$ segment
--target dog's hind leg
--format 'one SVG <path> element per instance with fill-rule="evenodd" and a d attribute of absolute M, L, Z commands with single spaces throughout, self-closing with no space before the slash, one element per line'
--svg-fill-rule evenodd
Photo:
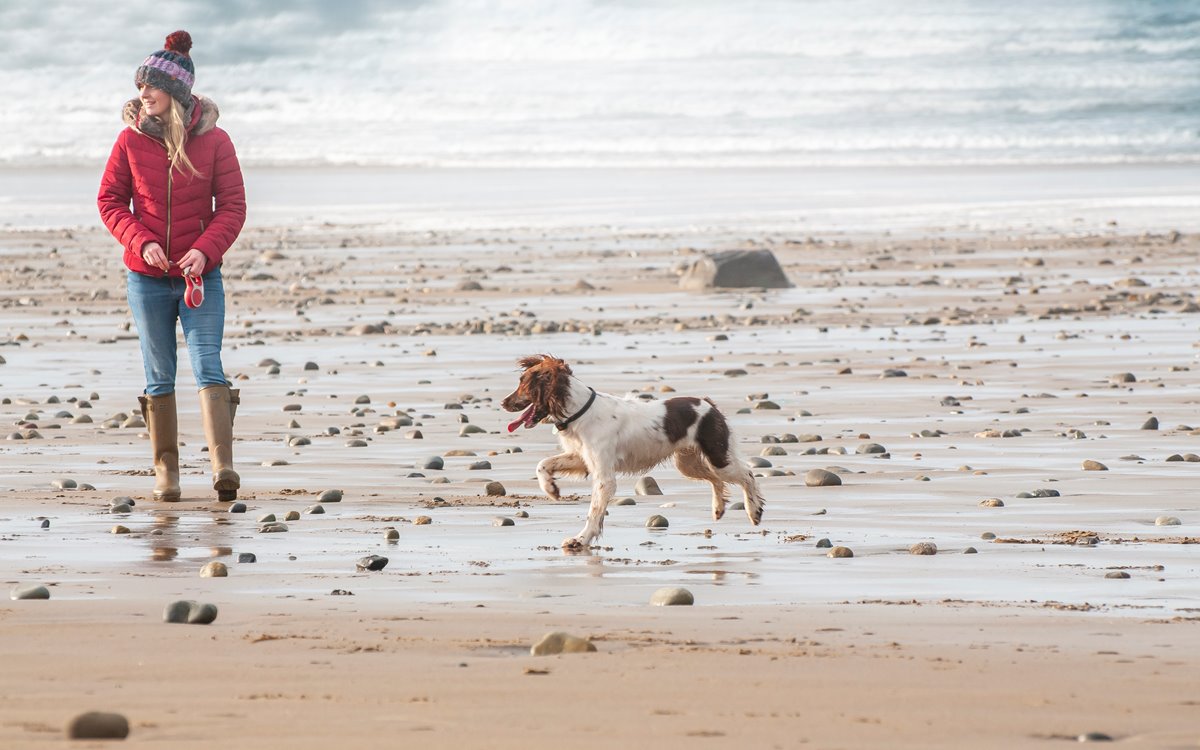
<path fill-rule="evenodd" d="M 556 501 L 560 500 L 560 491 L 556 481 L 556 475 L 586 476 L 588 472 L 585 464 L 579 455 L 572 453 L 563 453 L 541 460 L 537 466 L 536 472 L 539 484 L 542 489 L 551 499 Z"/>
<path fill-rule="evenodd" d="M 725 513 L 727 497 L 725 482 L 716 474 L 711 466 L 698 451 L 692 449 L 677 451 L 674 458 L 675 465 L 682 475 L 689 478 L 709 482 L 712 487 L 712 516 L 714 520 L 720 520 Z"/>
<path fill-rule="evenodd" d="M 616 483 L 615 475 L 611 473 L 596 473 L 594 477 L 593 493 L 585 526 L 577 536 L 565 539 L 562 545 L 565 551 L 586 550 L 594 539 L 600 536 L 603 530 L 605 514 L 608 505 L 615 493 Z"/>
<path fill-rule="evenodd" d="M 751 471 L 744 465 L 740 459 L 735 459 L 726 466 L 715 470 L 718 476 L 726 481 L 740 486 L 743 491 L 745 508 L 752 525 L 759 525 L 764 511 L 765 500 Z"/>

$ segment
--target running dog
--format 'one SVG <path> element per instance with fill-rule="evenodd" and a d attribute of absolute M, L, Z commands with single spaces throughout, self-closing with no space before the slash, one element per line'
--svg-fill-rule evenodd
<path fill-rule="evenodd" d="M 602 532 L 606 509 L 616 491 L 616 474 L 640 474 L 673 457 L 676 467 L 685 477 L 709 482 L 712 487 L 712 514 L 715 521 L 723 517 L 727 501 L 726 482 L 742 487 L 747 515 L 754 526 L 760 524 L 765 501 L 751 472 L 739 458 L 726 419 L 711 400 L 682 396 L 648 403 L 602 393 L 580 383 L 566 362 L 546 354 L 525 357 L 517 362 L 522 371 L 517 389 L 501 402 L 507 412 L 522 412 L 507 428 L 510 433 L 522 426 L 529 429 L 546 420 L 554 424 L 563 452 L 539 462 L 536 474 L 542 490 L 553 500 L 561 499 L 556 476 L 592 476 L 593 490 L 586 524 L 579 534 L 563 541 L 565 551 L 586 550 Z"/>

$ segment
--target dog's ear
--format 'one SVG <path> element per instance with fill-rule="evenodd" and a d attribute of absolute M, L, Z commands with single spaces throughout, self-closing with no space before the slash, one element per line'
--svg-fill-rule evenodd
<path fill-rule="evenodd" d="M 544 363 L 549 367 L 547 368 L 557 375 L 568 376 L 574 374 L 566 361 L 549 355 L 544 355 Z"/>
<path fill-rule="evenodd" d="M 542 363 L 548 356 L 539 354 L 523 357 L 517 361 L 518 366 L 523 370 L 528 370 Z"/>

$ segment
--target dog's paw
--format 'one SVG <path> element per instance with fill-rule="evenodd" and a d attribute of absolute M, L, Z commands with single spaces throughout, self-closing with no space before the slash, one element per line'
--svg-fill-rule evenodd
<path fill-rule="evenodd" d="M 718 508 L 714 507 L 713 509 L 712 516 L 714 521 L 719 521 L 724 516 L 726 507 L 722 506 Z"/>
<path fill-rule="evenodd" d="M 566 538 L 562 543 L 562 549 L 566 552 L 582 552 L 590 549 L 590 545 L 581 538 L 577 537 Z"/>

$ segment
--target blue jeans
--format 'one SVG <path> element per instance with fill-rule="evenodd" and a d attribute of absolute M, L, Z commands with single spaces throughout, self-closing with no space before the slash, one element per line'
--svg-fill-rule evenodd
<path fill-rule="evenodd" d="M 181 324 L 198 389 L 216 385 L 230 385 L 225 377 L 221 357 L 225 311 L 225 302 L 221 272 L 219 267 L 204 274 L 204 303 L 197 309 L 188 308 L 183 300 L 186 282 L 180 277 L 154 277 L 131 271 L 127 273 L 127 297 L 139 336 L 146 381 L 145 393 L 151 397 L 174 393 L 177 367 L 176 320 Z"/>

